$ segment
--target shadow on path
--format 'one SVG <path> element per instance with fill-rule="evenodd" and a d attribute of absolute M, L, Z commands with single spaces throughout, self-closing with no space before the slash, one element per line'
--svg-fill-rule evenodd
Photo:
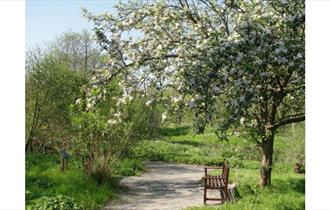
<path fill-rule="evenodd" d="M 156 161 L 158 162 L 148 162 L 147 165 L 148 172 L 138 177 L 134 176 L 125 178 L 119 183 L 123 191 L 119 195 L 118 199 L 110 202 L 104 209 L 129 210 L 127 209 L 144 210 L 171 210 L 182 209 L 193 206 L 199 206 L 203 205 L 203 192 L 201 178 L 203 175 L 203 168 L 199 166 L 195 166 L 182 164 L 173 164 Z"/>

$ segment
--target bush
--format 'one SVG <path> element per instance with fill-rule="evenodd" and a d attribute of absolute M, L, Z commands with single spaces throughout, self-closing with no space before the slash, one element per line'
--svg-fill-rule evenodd
<path fill-rule="evenodd" d="M 115 196 L 119 180 L 115 178 L 111 178 L 108 182 L 99 184 L 93 179 L 84 174 L 82 163 L 82 161 L 73 155 L 69 158 L 69 169 L 62 173 L 59 168 L 59 157 L 56 155 L 46 155 L 30 153 L 26 153 L 26 162 L 30 164 L 26 168 L 26 192 L 25 196 L 26 206 L 30 206 L 34 200 L 44 196 L 50 197 L 54 197 L 62 194 L 70 197 L 79 202 L 80 205 L 86 210 L 91 210 L 100 209 L 109 199 L 113 199 Z"/>
<path fill-rule="evenodd" d="M 125 158 L 125 159 L 122 160 L 117 162 L 114 166 L 114 172 L 116 175 L 127 176 L 131 176 L 136 175 L 144 170 L 144 166 L 142 162 L 139 160 Z"/>
<path fill-rule="evenodd" d="M 37 152 L 46 151 L 47 147 L 51 152 L 60 148 L 65 148 L 67 144 L 66 139 L 70 138 L 72 134 L 70 128 L 69 109 L 69 105 L 74 103 L 76 97 L 79 95 L 80 87 L 87 82 L 86 77 L 83 73 L 70 69 L 68 64 L 50 54 L 45 54 L 44 56 L 40 56 L 39 61 L 34 62 L 28 57 L 26 62 L 33 62 L 26 70 L 26 99 L 25 97 L 26 111 L 26 151 L 32 151 Z"/>
<path fill-rule="evenodd" d="M 59 195 L 55 197 L 51 197 L 45 196 L 41 197 L 32 201 L 31 203 L 32 204 L 27 207 L 28 210 L 75 210 L 80 210 L 84 209 L 79 205 L 81 204 L 76 203 L 71 197 L 62 195 Z"/>
<path fill-rule="evenodd" d="M 230 166 L 230 167 L 235 168 L 242 168 L 244 167 L 242 159 L 238 157 L 232 156 L 234 157 L 232 157 L 228 159 Z"/>

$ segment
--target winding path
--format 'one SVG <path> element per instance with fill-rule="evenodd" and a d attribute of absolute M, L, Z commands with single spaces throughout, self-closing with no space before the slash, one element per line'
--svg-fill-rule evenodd
<path fill-rule="evenodd" d="M 126 177 L 119 183 L 123 190 L 119 195 L 118 199 L 110 202 L 107 206 L 102 209 L 106 210 L 178 210 L 193 206 L 199 206 L 203 205 L 203 190 L 201 182 L 201 178 L 203 175 L 203 168 L 199 166 L 180 164 L 173 164 L 161 162 L 149 162 L 146 164 L 147 168 L 147 172 L 139 176 Z"/>

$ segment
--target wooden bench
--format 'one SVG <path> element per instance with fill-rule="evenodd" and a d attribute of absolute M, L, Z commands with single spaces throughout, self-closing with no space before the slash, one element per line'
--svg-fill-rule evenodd
<path fill-rule="evenodd" d="M 229 168 L 228 163 L 225 161 L 222 167 L 218 167 L 206 166 L 204 168 L 205 172 L 205 176 L 203 177 L 204 183 L 204 203 L 205 205 L 207 200 L 213 200 L 225 202 L 225 201 L 229 200 L 228 188 L 228 184 Z M 220 193 L 219 198 L 208 198 L 207 195 L 207 190 L 209 189 L 215 190 L 220 190 Z M 209 169 L 214 170 L 222 170 L 222 173 L 218 175 L 210 175 L 208 172 Z"/>

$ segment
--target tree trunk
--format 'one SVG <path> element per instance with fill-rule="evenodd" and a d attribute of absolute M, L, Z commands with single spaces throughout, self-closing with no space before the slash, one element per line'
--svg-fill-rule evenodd
<path fill-rule="evenodd" d="M 266 137 L 262 143 L 262 157 L 260 175 L 260 185 L 263 189 L 266 186 L 270 186 L 271 184 L 271 176 L 273 160 L 273 146 L 274 138 L 274 134 L 273 132 L 267 137 Z"/>

